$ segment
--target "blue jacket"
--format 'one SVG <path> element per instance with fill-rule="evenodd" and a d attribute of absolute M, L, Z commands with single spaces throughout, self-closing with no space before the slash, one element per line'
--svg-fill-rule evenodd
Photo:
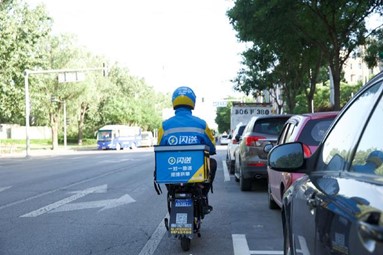
<path fill-rule="evenodd" d="M 184 107 L 180 107 L 175 110 L 175 115 L 162 123 L 158 133 L 158 145 L 179 145 L 198 144 L 202 144 L 207 145 L 210 149 L 210 155 L 216 154 L 215 141 L 214 137 L 210 129 L 205 121 L 197 117 L 192 115 L 191 109 Z"/>

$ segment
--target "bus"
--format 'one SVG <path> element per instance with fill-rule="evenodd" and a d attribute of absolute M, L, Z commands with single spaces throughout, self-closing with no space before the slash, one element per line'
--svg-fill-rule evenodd
<path fill-rule="evenodd" d="M 116 150 L 127 149 L 127 148 L 132 149 L 136 148 L 140 146 L 142 137 L 141 136 L 142 131 L 140 127 L 135 126 L 121 125 L 107 125 L 100 128 L 97 132 L 97 150 L 107 150 L 112 149 Z"/>

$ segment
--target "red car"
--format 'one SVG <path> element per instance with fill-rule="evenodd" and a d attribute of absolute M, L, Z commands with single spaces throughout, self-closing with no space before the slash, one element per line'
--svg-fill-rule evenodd
<path fill-rule="evenodd" d="M 319 112 L 315 113 L 311 113 L 295 115 L 289 118 L 285 124 L 277 140 L 277 145 L 292 142 L 299 142 L 303 143 L 305 157 L 309 157 L 313 153 L 314 153 L 338 113 L 339 112 Z M 282 207 L 282 200 L 284 192 L 289 188 L 292 183 L 303 175 L 302 173 L 294 173 L 280 172 L 273 170 L 269 167 L 267 168 L 268 176 L 268 189 L 269 209 L 277 209 Z"/>

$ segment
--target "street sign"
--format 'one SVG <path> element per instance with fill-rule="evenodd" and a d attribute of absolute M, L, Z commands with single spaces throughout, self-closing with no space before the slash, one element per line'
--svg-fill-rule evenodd
<path fill-rule="evenodd" d="M 213 102 L 213 106 L 216 107 L 226 107 L 228 102 L 226 101 L 216 101 L 218 102 Z"/>
<path fill-rule="evenodd" d="M 63 73 L 59 73 L 58 76 L 58 82 L 61 83 L 72 82 L 76 82 L 83 81 L 85 78 L 85 74 L 82 72 L 65 72 Z"/>

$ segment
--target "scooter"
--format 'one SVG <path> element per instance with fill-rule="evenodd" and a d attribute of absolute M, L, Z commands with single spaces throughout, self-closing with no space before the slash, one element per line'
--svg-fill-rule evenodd
<path fill-rule="evenodd" d="M 170 236 L 173 236 L 177 238 L 181 241 L 181 247 L 183 251 L 187 251 L 190 249 L 191 241 L 196 233 L 197 237 L 201 237 L 200 228 L 201 230 L 201 224 L 206 214 L 210 212 L 209 208 L 207 207 L 208 203 L 207 197 L 203 195 L 201 184 L 196 183 L 194 184 L 167 185 L 168 191 L 167 200 L 170 219 L 166 218 L 164 220 L 165 226 Z"/>
<path fill-rule="evenodd" d="M 186 145 L 184 146 L 155 146 L 155 162 L 154 185 L 158 195 L 162 192 L 159 184 L 161 183 L 166 185 L 168 191 L 167 196 L 167 205 L 169 214 L 169 218 L 164 219 L 165 226 L 170 236 L 173 236 L 181 241 L 181 247 L 184 252 L 190 250 L 191 240 L 195 235 L 201 237 L 200 229 L 202 221 L 212 208 L 208 206 L 208 201 L 207 192 L 203 192 L 206 184 L 210 182 L 210 174 L 209 148 L 204 145 Z"/>

